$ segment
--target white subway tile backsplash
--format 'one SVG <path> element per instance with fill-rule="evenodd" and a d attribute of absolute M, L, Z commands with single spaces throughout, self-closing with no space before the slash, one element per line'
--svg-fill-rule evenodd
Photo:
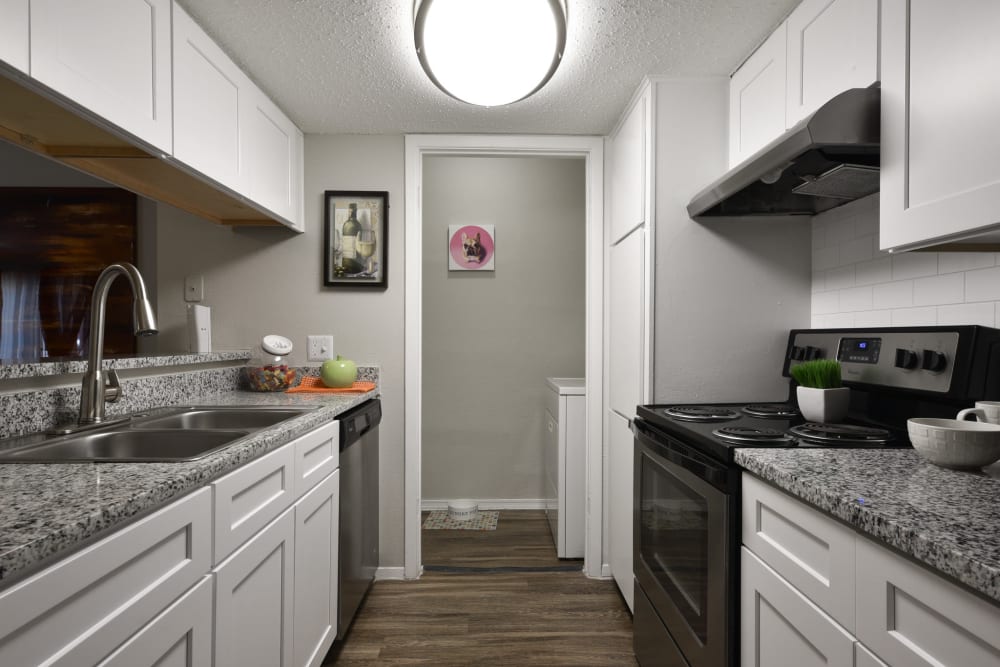
<path fill-rule="evenodd" d="M 838 313 L 826 316 L 827 320 L 827 324 L 823 325 L 827 328 L 847 328 L 856 326 L 855 317 L 855 313 Z"/>
<path fill-rule="evenodd" d="M 825 284 L 827 290 L 839 290 L 855 286 L 855 266 L 847 266 L 829 270 L 826 273 L 826 279 Z"/>
<path fill-rule="evenodd" d="M 855 266 L 855 279 L 856 285 L 872 285 L 891 281 L 891 257 L 885 257 L 865 262 L 861 262 Z"/>
<path fill-rule="evenodd" d="M 966 278 L 965 300 L 971 302 L 994 300 L 1000 300 L 1000 267 L 989 268 L 969 271 L 964 274 Z"/>
<path fill-rule="evenodd" d="M 827 229 L 827 242 L 833 244 L 843 244 L 855 240 L 857 236 L 855 229 L 855 217 L 848 212 L 842 219 L 831 223 Z"/>
<path fill-rule="evenodd" d="M 812 278 L 811 291 L 815 293 L 816 292 L 826 291 L 826 271 L 812 271 Z"/>
<path fill-rule="evenodd" d="M 874 253 L 874 235 L 866 235 L 858 238 L 841 243 L 839 257 L 839 262 L 841 265 L 852 264 L 873 259 Z"/>
<path fill-rule="evenodd" d="M 913 283 L 913 305 L 917 306 L 930 305 L 957 304 L 963 303 L 965 299 L 965 273 L 950 273 L 949 274 L 915 279 Z"/>
<path fill-rule="evenodd" d="M 892 280 L 900 280 L 928 276 L 937 275 L 937 253 L 929 252 L 912 252 L 892 255 Z"/>
<path fill-rule="evenodd" d="M 891 311 L 891 326 L 934 326 L 938 324 L 937 315 L 937 308 L 930 305 L 930 307 L 895 309 Z"/>
<path fill-rule="evenodd" d="M 984 302 L 967 304 L 943 305 L 938 307 L 938 323 L 942 325 L 959 325 L 972 324 L 993 327 L 996 321 L 996 308 L 994 302 Z"/>
<path fill-rule="evenodd" d="M 812 313 L 815 315 L 835 313 L 839 311 L 839 293 L 836 291 L 830 291 L 813 294 L 812 301 Z"/>
<path fill-rule="evenodd" d="M 875 285 L 873 288 L 873 308 L 878 309 L 907 308 L 913 305 L 913 281 L 907 280 Z"/>
<path fill-rule="evenodd" d="M 869 286 L 841 290 L 839 297 L 839 309 L 841 312 L 854 311 L 865 311 L 873 309 L 873 288 Z"/>
<path fill-rule="evenodd" d="M 814 249 L 812 253 L 812 269 L 815 271 L 822 271 L 837 267 L 839 259 L 839 248 L 836 246 L 831 246 Z"/>
<path fill-rule="evenodd" d="M 938 269 L 939 274 L 968 271 L 978 269 L 992 267 L 996 264 L 997 253 L 953 252 L 955 253 L 940 253 Z"/>
<path fill-rule="evenodd" d="M 855 314 L 855 327 L 888 327 L 892 325 L 891 320 L 891 311 L 887 310 L 873 310 L 869 311 L 859 312 Z"/>

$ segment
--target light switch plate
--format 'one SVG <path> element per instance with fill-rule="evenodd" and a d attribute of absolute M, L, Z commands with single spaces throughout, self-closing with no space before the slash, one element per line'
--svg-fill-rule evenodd
<path fill-rule="evenodd" d="M 204 298 L 204 285 L 203 276 L 199 275 L 185 276 L 184 287 L 184 300 L 187 302 L 201 302 Z"/>
<path fill-rule="evenodd" d="M 324 361 L 333 358 L 333 335 L 311 335 L 307 337 L 307 361 Z"/>

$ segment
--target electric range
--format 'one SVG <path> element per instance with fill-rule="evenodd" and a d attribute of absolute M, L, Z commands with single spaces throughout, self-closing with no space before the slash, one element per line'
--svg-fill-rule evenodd
<path fill-rule="evenodd" d="M 843 384 L 851 389 L 848 417 L 839 424 L 820 424 L 804 421 L 797 408 L 793 380 L 784 401 L 763 400 L 740 403 L 695 402 L 639 406 L 631 427 L 635 434 L 634 543 L 635 606 L 633 619 L 635 653 L 640 665 L 676 665 L 680 667 L 721 667 L 739 664 L 739 565 L 741 472 L 732 460 L 739 447 L 798 448 L 838 447 L 907 448 L 906 420 L 912 417 L 955 417 L 957 412 L 979 400 L 1000 400 L 1000 330 L 976 326 L 953 327 L 791 330 L 781 371 L 786 378 L 795 364 L 814 359 L 834 359 L 840 361 Z"/>

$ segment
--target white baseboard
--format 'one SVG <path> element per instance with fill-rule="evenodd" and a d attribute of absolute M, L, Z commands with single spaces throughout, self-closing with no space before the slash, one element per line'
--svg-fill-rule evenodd
<path fill-rule="evenodd" d="M 480 510 L 532 510 L 545 509 L 547 505 L 546 499 L 462 499 L 476 502 Z M 454 499 L 421 499 L 421 511 L 447 510 L 449 501 Z"/>
<path fill-rule="evenodd" d="M 400 580 L 404 579 L 404 567 L 378 567 L 375 573 L 375 580 Z"/>

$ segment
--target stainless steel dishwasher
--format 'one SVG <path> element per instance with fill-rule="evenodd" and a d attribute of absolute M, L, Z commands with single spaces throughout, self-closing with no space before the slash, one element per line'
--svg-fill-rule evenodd
<path fill-rule="evenodd" d="M 381 420 L 381 401 L 375 398 L 340 415 L 340 496 L 338 640 L 345 636 L 356 612 L 373 581 L 379 558 L 379 424 Z"/>

